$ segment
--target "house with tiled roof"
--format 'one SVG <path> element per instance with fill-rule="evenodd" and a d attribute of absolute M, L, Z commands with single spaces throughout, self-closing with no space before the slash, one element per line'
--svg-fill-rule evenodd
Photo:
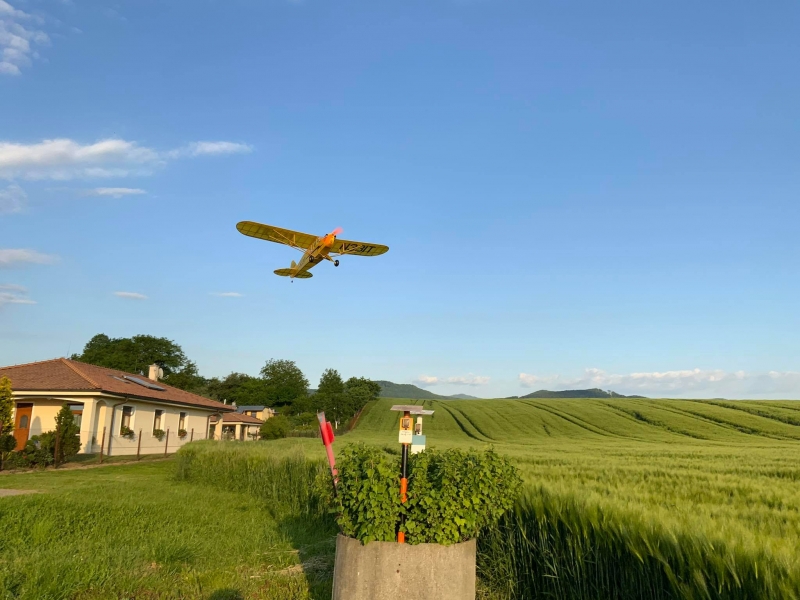
<path fill-rule="evenodd" d="M 61 358 L 52 360 L 0 368 L 0 377 L 10 378 L 13 392 L 15 434 L 18 449 L 23 448 L 30 437 L 55 429 L 55 416 L 65 402 L 69 404 L 80 428 L 81 453 L 100 453 L 111 455 L 161 453 L 173 453 L 189 441 L 214 437 L 217 420 L 235 411 L 235 407 L 172 387 L 158 381 L 159 368 L 152 366 L 147 377 Z"/>
<path fill-rule="evenodd" d="M 258 439 L 260 428 L 264 421 L 256 417 L 237 410 L 237 412 L 228 412 L 221 415 L 212 417 L 211 422 L 212 429 L 210 434 L 214 439 L 247 441 Z"/>

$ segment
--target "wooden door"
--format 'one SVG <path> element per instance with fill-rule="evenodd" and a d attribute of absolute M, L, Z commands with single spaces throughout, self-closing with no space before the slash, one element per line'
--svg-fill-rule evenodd
<path fill-rule="evenodd" d="M 30 424 L 32 413 L 32 404 L 17 404 L 15 419 L 15 427 L 14 434 L 17 444 L 15 449 L 18 451 L 24 449 L 29 437 Z"/>

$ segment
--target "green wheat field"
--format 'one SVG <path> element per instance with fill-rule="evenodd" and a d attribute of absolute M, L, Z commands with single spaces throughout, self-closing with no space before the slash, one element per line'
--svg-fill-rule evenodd
<path fill-rule="evenodd" d="M 429 447 L 490 447 L 513 458 L 522 472 L 527 487 L 515 510 L 495 529 L 481 535 L 479 560 L 480 598 L 496 600 L 548 598 L 800 598 L 800 401 L 582 400 L 427 400 L 423 405 L 436 413 L 423 424 Z M 323 466 L 322 444 L 313 438 L 251 443 L 194 443 L 171 460 L 91 469 L 0 476 L 0 488 L 38 490 L 38 494 L 0 498 L 0 598 L 266 598 L 329 599 L 335 531 L 316 502 L 311 483 Z M 334 447 L 360 441 L 397 450 L 397 414 L 388 410 L 396 400 L 383 399 L 366 407 L 353 431 L 337 439 Z"/>

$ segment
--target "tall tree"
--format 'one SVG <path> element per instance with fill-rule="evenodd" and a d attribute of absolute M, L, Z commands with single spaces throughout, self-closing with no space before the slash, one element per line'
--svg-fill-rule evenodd
<path fill-rule="evenodd" d="M 3 376 L 0 380 L 0 436 L 7 434 L 13 434 L 14 425 L 12 417 L 13 409 L 13 393 L 10 378 Z"/>
<path fill-rule="evenodd" d="M 16 446 L 16 441 L 13 435 L 14 425 L 12 417 L 13 409 L 12 387 L 10 379 L 4 376 L 0 380 L 0 469 L 2 469 L 5 460 L 7 456 Z"/>
<path fill-rule="evenodd" d="M 263 379 L 242 373 L 233 372 L 223 379 L 213 378 L 208 380 L 207 389 L 209 396 L 220 401 L 235 402 L 238 406 L 251 405 L 267 405 L 267 385 Z"/>
<path fill-rule="evenodd" d="M 363 377 L 351 377 L 344 384 L 345 395 L 349 397 L 349 402 L 354 414 L 361 410 L 367 403 L 378 398 L 381 392 L 381 386 L 376 382 Z"/>
<path fill-rule="evenodd" d="M 339 422 L 348 416 L 349 408 L 347 405 L 347 399 L 344 393 L 344 383 L 338 371 L 334 369 L 326 369 L 322 374 L 316 396 L 317 396 L 315 404 L 319 405 L 325 412 L 327 416 L 335 422 L 337 430 L 339 426 Z"/>
<path fill-rule="evenodd" d="M 111 338 L 104 334 L 99 334 L 91 338 L 84 348 L 82 353 L 72 355 L 72 359 L 87 363 L 128 372 L 147 374 L 150 364 L 156 364 L 164 370 L 163 381 L 169 385 L 191 391 L 202 391 L 206 381 L 198 374 L 196 365 L 186 357 L 180 345 L 166 338 L 147 335 L 137 335 L 130 338 Z"/>
<path fill-rule="evenodd" d="M 73 412 L 65 401 L 56 417 L 56 428 L 55 433 L 56 437 L 59 441 L 58 446 L 58 451 L 54 458 L 56 465 L 61 464 L 80 450 L 79 428 L 75 421 Z"/>
<path fill-rule="evenodd" d="M 297 366 L 294 361 L 270 359 L 261 370 L 260 374 L 265 383 L 267 402 L 272 406 L 286 406 L 291 404 L 298 398 L 305 398 L 308 393 L 308 381 L 303 373 Z"/>

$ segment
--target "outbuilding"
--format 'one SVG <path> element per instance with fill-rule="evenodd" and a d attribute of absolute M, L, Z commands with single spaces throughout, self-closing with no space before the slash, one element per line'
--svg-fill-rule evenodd
<path fill-rule="evenodd" d="M 219 416 L 215 416 L 211 418 L 211 427 L 209 435 L 212 439 L 231 440 L 250 441 L 258 439 L 263 420 L 257 418 L 248 414 L 238 412 L 221 414 L 221 422 Z"/>
<path fill-rule="evenodd" d="M 18 449 L 22 449 L 30 437 L 55 429 L 55 417 L 65 402 L 69 405 L 80 428 L 81 453 L 102 453 L 110 455 L 144 454 L 162 452 L 173 453 L 189 441 L 213 437 L 212 420 L 234 411 L 234 407 L 166 385 L 158 380 L 158 367 L 151 368 L 148 377 L 61 358 L 52 360 L 0 368 L 0 377 L 10 378 L 13 392 L 15 435 Z"/>

